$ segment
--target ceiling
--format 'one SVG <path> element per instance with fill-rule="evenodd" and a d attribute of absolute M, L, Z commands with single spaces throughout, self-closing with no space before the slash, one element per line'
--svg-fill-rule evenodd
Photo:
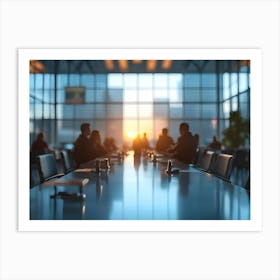
<path fill-rule="evenodd" d="M 219 72 L 219 73 L 235 71 L 241 67 L 250 65 L 250 61 L 246 60 L 168 60 L 30 60 L 30 73 L 37 73 L 80 74 L 84 74 L 88 73 L 93 74 L 122 73 L 215 73 Z"/>

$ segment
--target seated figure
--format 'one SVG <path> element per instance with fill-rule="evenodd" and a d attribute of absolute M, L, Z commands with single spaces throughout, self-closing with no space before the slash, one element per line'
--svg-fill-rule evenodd
<path fill-rule="evenodd" d="M 101 143 L 101 139 L 100 132 L 97 130 L 93 130 L 91 133 L 89 140 L 90 142 L 90 148 L 91 156 L 94 160 L 94 158 L 108 156 L 108 154 L 106 150 L 102 144 Z"/>
<path fill-rule="evenodd" d="M 163 128 L 162 130 L 162 134 L 160 135 L 156 144 L 156 151 L 159 152 L 167 152 L 167 151 L 174 143 L 173 139 L 168 134 L 168 130 L 167 128 Z"/>

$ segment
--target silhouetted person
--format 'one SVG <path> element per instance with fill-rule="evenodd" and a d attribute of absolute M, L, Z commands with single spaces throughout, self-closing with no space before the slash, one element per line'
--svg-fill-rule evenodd
<path fill-rule="evenodd" d="M 162 130 L 162 134 L 160 135 L 156 144 L 156 151 L 161 152 L 167 152 L 168 149 L 173 145 L 174 145 L 174 140 L 168 134 L 168 130 L 167 128 L 163 128 Z"/>
<path fill-rule="evenodd" d="M 193 159 L 194 143 L 193 137 L 191 133 L 189 131 L 189 125 L 186 123 L 181 123 L 179 127 L 180 134 L 181 136 L 179 137 L 175 146 L 171 151 L 173 154 L 172 156 L 182 162 L 189 164 L 191 163 Z"/>
<path fill-rule="evenodd" d="M 92 158 L 103 157 L 108 155 L 108 154 L 104 147 L 101 143 L 101 139 L 100 132 L 97 130 L 93 130 L 91 133 L 89 141 L 90 141 L 90 149 Z"/>
<path fill-rule="evenodd" d="M 103 145 L 104 147 L 108 153 L 112 153 L 117 152 L 118 148 L 115 143 L 115 139 L 112 137 L 108 137 L 104 139 Z"/>
<path fill-rule="evenodd" d="M 144 133 L 142 139 L 141 138 L 142 145 L 142 149 L 146 150 L 150 149 L 149 141 L 148 141 L 146 133 Z"/>
<path fill-rule="evenodd" d="M 217 140 L 216 136 L 213 136 L 212 141 L 208 146 L 207 148 L 213 150 L 221 150 L 221 143 Z"/>
<path fill-rule="evenodd" d="M 90 144 L 89 140 L 90 130 L 90 124 L 88 123 L 82 123 L 80 127 L 81 133 L 74 143 L 74 158 L 78 166 L 83 163 L 90 161 L 92 158 L 90 151 Z"/>
<path fill-rule="evenodd" d="M 132 147 L 134 151 L 134 155 L 141 155 L 142 147 L 142 142 L 140 136 L 140 134 L 138 134 L 136 138 L 133 140 Z"/>
<path fill-rule="evenodd" d="M 31 148 L 31 154 L 33 159 L 34 159 L 39 155 L 48 153 L 52 151 L 49 147 L 46 141 L 45 140 L 45 136 L 43 132 L 39 132 L 41 133 L 38 133 L 36 140 L 32 143 Z"/>

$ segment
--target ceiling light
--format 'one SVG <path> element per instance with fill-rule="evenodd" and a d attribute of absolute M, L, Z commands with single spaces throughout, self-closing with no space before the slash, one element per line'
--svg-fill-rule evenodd
<path fill-rule="evenodd" d="M 108 71 L 112 71 L 114 68 L 114 62 L 111 60 L 105 60 L 105 66 Z"/>
<path fill-rule="evenodd" d="M 172 60 L 164 60 L 162 63 L 162 69 L 166 70 L 170 69 L 170 68 L 172 64 Z"/>
<path fill-rule="evenodd" d="M 120 70 L 125 72 L 128 71 L 128 61 L 126 60 L 120 60 L 118 61 Z"/>
<path fill-rule="evenodd" d="M 45 67 L 42 62 L 41 62 L 38 60 L 30 60 L 29 68 L 29 72 L 32 73 L 43 73 L 45 69 Z"/>
<path fill-rule="evenodd" d="M 157 60 L 148 60 L 147 63 L 147 71 L 151 71 L 149 72 L 154 71 L 155 71 L 157 63 Z"/>

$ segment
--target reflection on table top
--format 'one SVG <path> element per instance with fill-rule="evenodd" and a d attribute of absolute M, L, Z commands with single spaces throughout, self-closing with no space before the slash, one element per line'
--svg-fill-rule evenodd
<path fill-rule="evenodd" d="M 145 157 L 135 158 L 131 154 L 122 161 L 111 162 L 111 169 L 98 175 L 90 170 L 82 170 L 68 174 L 64 177 L 69 179 L 88 178 L 90 182 L 83 188 L 86 195 L 85 201 L 75 201 L 58 198 L 54 199 L 50 198 L 54 191 L 54 186 L 36 186 L 30 190 L 30 219 L 78 220 L 82 219 L 89 220 L 246 220 L 250 219 L 250 197 L 248 192 L 244 189 L 224 181 L 214 176 L 176 162 L 174 167 L 178 167 L 182 171 L 178 174 L 169 175 L 165 173 L 167 160 L 163 159 L 156 163 Z M 76 186 L 57 186 L 59 191 L 73 191 Z"/>

